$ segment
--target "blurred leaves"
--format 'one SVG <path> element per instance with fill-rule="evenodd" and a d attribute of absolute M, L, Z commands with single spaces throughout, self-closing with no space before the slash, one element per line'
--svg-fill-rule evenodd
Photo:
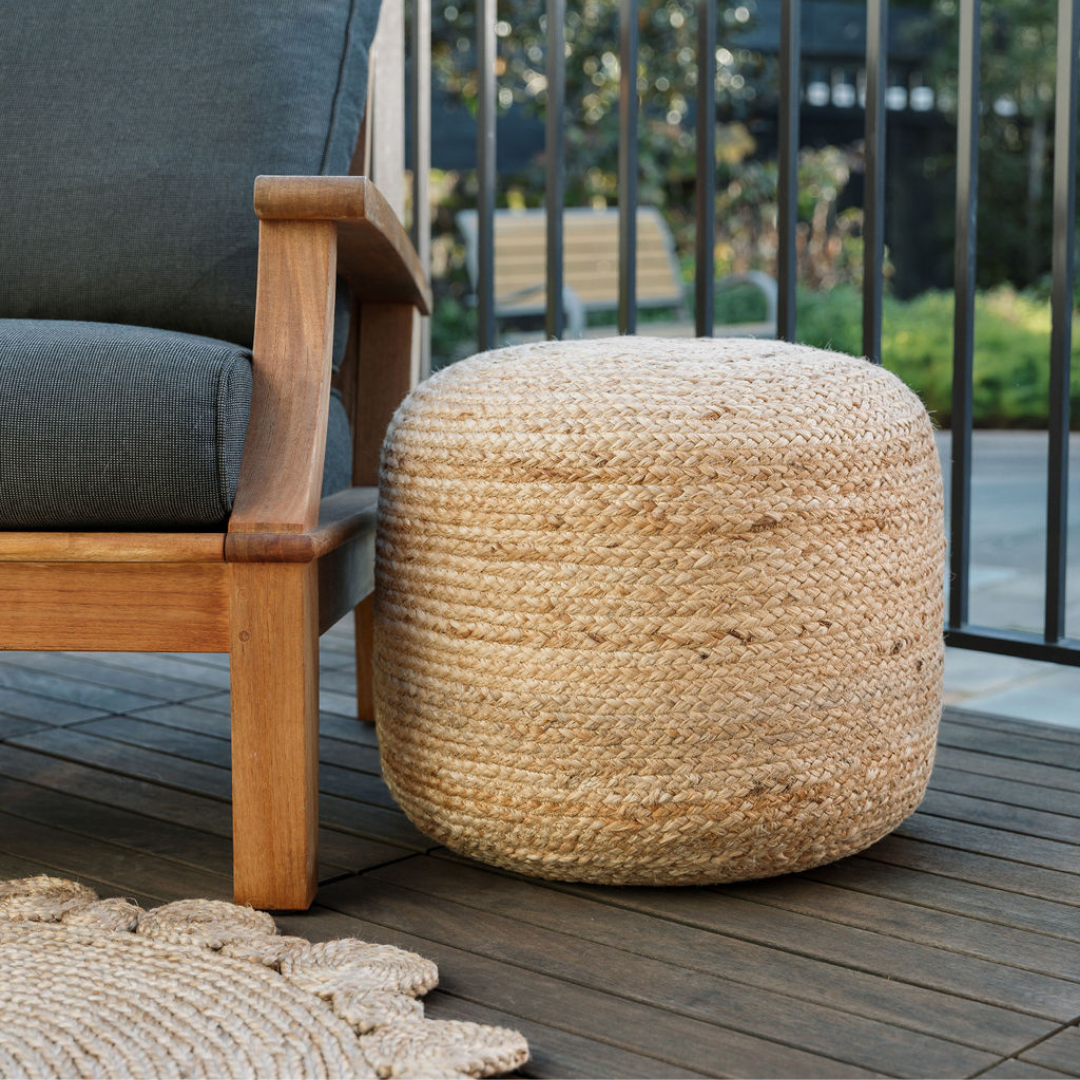
<path fill-rule="evenodd" d="M 976 427 L 1046 428 L 1049 371 L 1048 360 L 1051 319 L 1049 303 L 1035 294 L 1001 286 L 977 295 L 973 396 Z M 951 420 L 953 298 L 951 294 L 932 290 L 906 302 L 887 295 L 884 302 L 883 362 L 919 394 L 939 426 L 948 427 Z M 861 351 L 862 294 L 848 285 L 825 292 L 800 292 L 798 303 L 798 339 L 804 343 L 858 355 Z M 1074 427 L 1080 429 L 1080 343 L 1074 333 L 1071 399 Z"/>

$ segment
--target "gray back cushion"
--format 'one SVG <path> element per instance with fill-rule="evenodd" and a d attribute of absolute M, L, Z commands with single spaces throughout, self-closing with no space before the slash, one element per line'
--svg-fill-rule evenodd
<path fill-rule="evenodd" d="M 80 320 L 141 325 L 198 334 L 249 346 L 253 336 L 258 227 L 252 208 L 253 179 L 259 174 L 346 174 L 355 148 L 364 106 L 370 48 L 380 0 L 3 0 L 0 16 L 0 317 Z"/>

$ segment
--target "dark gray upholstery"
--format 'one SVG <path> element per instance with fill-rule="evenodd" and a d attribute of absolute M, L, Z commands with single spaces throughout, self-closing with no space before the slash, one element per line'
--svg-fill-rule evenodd
<path fill-rule="evenodd" d="M 69 0 L 3 0 L 0 30 L 0 317 L 86 320 L 173 329 L 250 345 L 253 331 L 258 227 L 252 208 L 253 181 L 257 174 L 347 174 L 364 108 L 369 48 L 377 18 L 379 0 L 138 0 L 74 3 Z"/>
<path fill-rule="evenodd" d="M 324 496 L 352 486 L 352 456 L 353 452 L 351 432 L 348 418 L 340 392 L 333 390 L 330 397 L 327 439 L 322 490 Z"/>
<path fill-rule="evenodd" d="M 136 327 L 61 321 L 0 320 L 0 525 L 8 529 L 221 527 L 232 508 L 249 417 L 252 385 L 251 356 L 248 349 L 203 337 Z M 333 396 L 323 493 L 349 486 L 351 459 L 349 428 L 340 399 Z"/>

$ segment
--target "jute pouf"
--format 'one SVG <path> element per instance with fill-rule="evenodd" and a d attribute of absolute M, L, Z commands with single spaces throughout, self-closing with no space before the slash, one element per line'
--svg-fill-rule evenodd
<path fill-rule="evenodd" d="M 437 983 L 436 965 L 414 953 L 352 939 L 317 944 L 279 935 L 271 916 L 218 901 L 182 901 L 146 911 L 123 899 L 98 900 L 93 890 L 63 879 L 40 877 L 0 883 L 0 1078 L 228 1077 L 297 1080 L 304 1078 L 483 1077 L 516 1069 L 529 1058 L 525 1040 L 514 1031 L 464 1022 L 426 1020 L 418 998 Z"/>
<path fill-rule="evenodd" d="M 376 714 L 385 775 L 395 797 L 418 828 L 455 851 L 529 875 L 600 883 L 683 884 L 731 881 L 805 869 L 866 848 L 913 812 L 922 797 L 933 762 L 942 681 L 943 500 L 931 422 L 918 399 L 893 375 L 860 359 L 775 342 L 623 339 L 513 347 L 460 362 L 424 383 L 402 406 L 387 433 L 381 478 L 375 610 Z"/>

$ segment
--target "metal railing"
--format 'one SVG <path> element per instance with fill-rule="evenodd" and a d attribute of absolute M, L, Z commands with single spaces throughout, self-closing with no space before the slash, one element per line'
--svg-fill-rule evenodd
<path fill-rule="evenodd" d="M 1066 637 L 1065 618 L 1068 481 L 1070 356 L 1073 303 L 1077 119 L 1077 62 L 1080 49 L 1080 0 L 1059 0 L 1053 193 L 1052 310 L 1045 601 L 1043 633 L 973 625 L 969 619 L 971 567 L 971 502 L 980 31 L 980 0 L 959 0 L 954 341 L 949 573 L 951 578 L 946 629 L 948 643 L 961 647 L 1080 666 L 1080 640 Z M 862 348 L 870 362 L 881 364 L 884 245 L 888 0 L 867 0 L 865 75 L 865 153 Z M 793 342 L 796 335 L 796 241 L 799 143 L 801 0 L 781 0 L 778 188 L 777 337 Z M 697 0 L 697 49 L 695 330 L 699 337 L 714 333 L 715 129 L 717 0 Z M 477 17 L 476 50 L 478 65 L 478 348 L 495 347 L 494 216 L 496 201 L 496 0 L 475 0 Z M 638 0 L 618 0 L 620 76 L 618 186 L 619 195 L 618 332 L 636 332 L 636 214 L 638 166 Z M 565 325 L 563 278 L 564 118 L 566 0 L 547 0 L 545 180 L 547 246 L 545 327 L 548 337 L 562 337 Z M 430 222 L 427 212 L 431 122 L 430 0 L 412 0 L 412 78 L 411 82 L 414 237 L 422 259 L 430 253 Z"/>

